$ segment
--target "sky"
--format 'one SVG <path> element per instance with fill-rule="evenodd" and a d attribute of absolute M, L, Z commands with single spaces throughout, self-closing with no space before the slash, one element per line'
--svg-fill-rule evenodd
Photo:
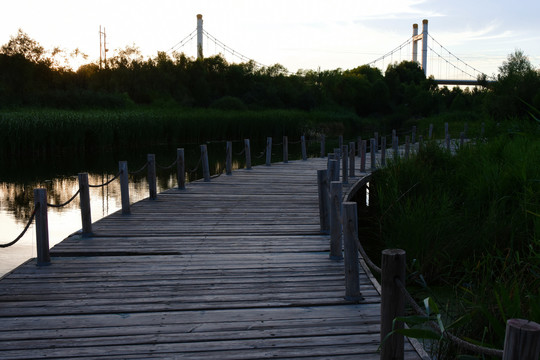
<path fill-rule="evenodd" d="M 59 47 L 70 52 L 77 48 L 89 56 L 87 62 L 99 60 L 100 26 L 104 27 L 107 35 L 108 56 L 114 56 L 115 50 L 134 45 L 138 47 L 145 58 L 156 56 L 158 51 L 168 51 L 197 28 L 196 14 L 203 14 L 204 30 L 237 52 L 264 65 L 282 64 L 290 71 L 350 69 L 373 61 L 411 38 L 413 24 L 418 23 L 421 31 L 423 18 L 429 21 L 428 32 L 437 42 L 428 37 L 428 73 L 438 78 L 459 78 L 455 65 L 468 72 L 474 71 L 456 61 L 454 55 L 470 66 L 488 75 L 497 74 L 499 67 L 514 50 L 523 50 L 535 68 L 540 68 L 540 4 L 539 0 L 380 0 L 376 1 L 354 0 L 150 0 L 95 0 L 91 1 L 69 0 L 0 0 L 0 44 L 5 44 L 21 29 L 48 50 Z M 411 44 L 375 65 L 385 68 L 389 63 L 411 59 Z M 211 56 L 224 50 L 204 36 L 204 56 Z M 178 50 L 189 56 L 196 57 L 196 43 L 194 39 Z M 225 52 L 228 62 L 242 61 Z M 445 59 L 454 64 L 448 66 Z"/>

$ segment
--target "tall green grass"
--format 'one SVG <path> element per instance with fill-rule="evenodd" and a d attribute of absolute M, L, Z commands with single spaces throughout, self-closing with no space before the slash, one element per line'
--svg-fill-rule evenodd
<path fill-rule="evenodd" d="M 445 286 L 453 290 L 446 306 L 453 320 L 462 317 L 461 326 L 454 329 L 458 334 L 501 348 L 503 344 L 506 319 L 514 317 L 540 321 L 540 147 L 538 124 L 515 122 L 499 125 L 499 135 L 485 143 L 481 142 L 461 148 L 454 157 L 436 144 L 431 142 L 409 160 L 397 160 L 374 174 L 372 182 L 375 186 L 375 209 L 372 215 L 376 225 L 372 232 L 379 237 L 379 247 L 398 247 L 406 250 L 412 270 L 421 274 L 429 286 Z"/>
<path fill-rule="evenodd" d="M 352 113 L 314 112 L 294 110 L 274 110 L 252 111 L 210 109 L 150 108 L 141 107 L 127 110 L 93 110 L 79 111 L 57 110 L 28 110 L 0 112 L 0 153 L 5 156 L 14 157 L 28 155 L 37 156 L 44 154 L 81 153 L 87 151 L 99 151 L 105 149 L 135 149 L 152 144 L 180 144 L 215 140 L 264 139 L 268 136 L 279 137 L 287 134 L 290 138 L 299 137 L 303 134 L 311 134 L 348 131 L 355 132 L 360 119 Z"/>

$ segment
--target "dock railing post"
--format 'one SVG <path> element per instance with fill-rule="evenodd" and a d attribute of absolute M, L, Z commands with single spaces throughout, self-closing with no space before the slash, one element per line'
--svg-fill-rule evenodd
<path fill-rule="evenodd" d="M 120 179 L 121 194 L 122 214 L 127 215 L 131 213 L 130 211 L 129 188 L 129 175 L 127 161 L 120 161 L 119 163 Z"/>
<path fill-rule="evenodd" d="M 47 191 L 43 188 L 34 189 L 34 203 L 36 211 L 35 216 L 36 237 L 37 253 L 37 265 L 40 266 L 50 265 L 51 262 L 49 250 L 49 234 L 48 229 L 47 206 Z"/>
<path fill-rule="evenodd" d="M 342 145 L 341 151 L 342 153 L 342 180 L 343 184 L 348 184 L 348 176 L 349 178 L 348 168 L 349 164 L 348 157 L 349 150 L 348 149 L 348 145 Z"/>
<path fill-rule="evenodd" d="M 358 136 L 357 139 L 357 156 L 360 157 L 361 157 L 361 155 L 362 141 L 363 141 L 361 136 Z"/>
<path fill-rule="evenodd" d="M 409 159 L 410 153 L 410 137 L 407 135 L 405 138 L 405 155 L 404 153 L 405 159 Z"/>
<path fill-rule="evenodd" d="M 539 359 L 540 353 L 540 324 L 536 323 L 537 322 L 521 319 L 508 319 L 506 326 L 505 340 L 502 360 Z"/>
<path fill-rule="evenodd" d="M 150 200 L 155 200 L 157 197 L 157 188 L 156 173 L 156 169 L 155 154 L 147 154 L 148 167 L 147 170 L 147 178 L 149 189 L 149 196 Z"/>
<path fill-rule="evenodd" d="M 428 140 L 431 140 L 432 139 L 433 131 L 433 124 L 430 124 L 429 127 L 428 136 Z"/>
<path fill-rule="evenodd" d="M 301 137 L 301 144 L 302 160 L 305 161 L 307 160 L 307 152 L 305 136 L 303 134 Z"/>
<path fill-rule="evenodd" d="M 395 136 L 393 136 L 393 158 L 396 159 L 400 157 L 399 150 L 399 139 L 397 135 Z"/>
<path fill-rule="evenodd" d="M 355 169 L 356 163 L 355 165 L 356 149 L 355 142 L 350 142 L 349 145 L 349 176 L 351 177 L 355 177 Z"/>
<path fill-rule="evenodd" d="M 379 149 L 379 136 L 378 132 L 375 132 L 374 134 L 374 138 L 375 144 L 374 142 L 374 147 L 372 147 L 374 153 L 378 153 Z"/>
<path fill-rule="evenodd" d="M 380 337 L 382 346 L 381 349 L 381 360 L 400 359 L 404 359 L 404 338 L 402 334 L 394 333 L 388 338 L 385 337 L 394 330 L 403 328 L 403 323 L 398 321 L 394 322 L 395 317 L 403 317 L 405 313 L 405 298 L 396 281 L 400 281 L 403 285 L 405 284 L 406 258 L 406 254 L 404 250 L 400 249 L 387 249 L 382 251 L 381 271 L 381 328 Z"/>
<path fill-rule="evenodd" d="M 317 173 L 318 195 L 319 203 L 320 227 L 320 231 L 324 234 L 328 234 L 330 229 L 329 220 L 329 206 L 328 202 L 329 198 L 328 189 L 328 170 L 318 170 Z"/>
<path fill-rule="evenodd" d="M 386 165 L 386 136 L 382 136 L 381 139 L 381 149 L 380 162 L 383 167 Z"/>
<path fill-rule="evenodd" d="M 226 175 L 232 175 L 232 141 L 227 141 L 226 144 Z"/>
<path fill-rule="evenodd" d="M 202 166 L 203 172 L 203 177 L 205 182 L 209 182 L 210 180 L 210 175 L 208 157 L 207 144 L 202 144 L 204 145 L 200 145 L 201 155 Z"/>
<path fill-rule="evenodd" d="M 320 157 L 323 158 L 324 158 L 326 153 L 325 148 L 325 135 L 321 135 L 320 144 Z"/>
<path fill-rule="evenodd" d="M 267 137 L 266 150 L 266 166 L 271 166 L 272 156 L 272 137 Z"/>
<path fill-rule="evenodd" d="M 358 301 L 362 299 L 361 292 L 360 293 L 358 246 L 358 214 L 356 202 L 344 202 L 342 209 L 342 225 L 343 231 L 344 253 L 345 285 L 345 299 L 349 301 Z"/>
<path fill-rule="evenodd" d="M 81 212 L 82 232 L 82 236 L 89 236 L 92 232 L 92 227 L 91 212 L 90 201 L 89 186 L 88 173 L 79 173 L 78 176 L 79 188 L 80 208 Z"/>
<path fill-rule="evenodd" d="M 366 172 L 366 160 L 367 144 L 367 140 L 362 140 L 361 152 L 360 159 L 360 172 Z"/>
<path fill-rule="evenodd" d="M 339 135 L 338 138 L 338 147 L 341 151 L 343 144 L 343 135 Z"/>
<path fill-rule="evenodd" d="M 251 170 L 252 169 L 251 160 L 250 139 L 244 139 L 245 156 L 246 162 L 246 168 L 247 170 Z"/>
<path fill-rule="evenodd" d="M 370 155 L 371 169 L 373 172 L 376 168 L 376 143 L 374 138 L 370 139 Z"/>
<path fill-rule="evenodd" d="M 342 183 L 338 181 L 332 181 L 330 188 L 330 253 L 329 257 L 333 260 L 343 260 L 342 249 L 342 228 L 341 224 L 342 204 Z"/>
<path fill-rule="evenodd" d="M 288 163 L 288 136 L 283 136 L 283 161 L 284 163 Z"/>
<path fill-rule="evenodd" d="M 177 148 L 177 179 L 178 189 L 183 190 L 185 190 L 185 161 L 184 148 Z"/>

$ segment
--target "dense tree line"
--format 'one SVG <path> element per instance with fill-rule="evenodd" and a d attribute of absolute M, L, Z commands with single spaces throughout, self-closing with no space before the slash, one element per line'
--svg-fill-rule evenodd
<path fill-rule="evenodd" d="M 365 65 L 351 70 L 305 71 L 289 74 L 281 64 L 260 68 L 253 62 L 229 64 L 221 55 L 198 60 L 187 57 L 183 54 L 159 52 L 156 57 L 145 59 L 134 45 L 120 50 L 102 66 L 95 63 L 84 65 L 75 71 L 57 61 L 58 49 L 49 52 L 23 32 L 19 33 L 0 49 L 0 107 L 109 108 L 123 108 L 135 104 L 153 104 L 161 106 L 207 107 L 231 109 L 254 109 L 275 108 L 308 110 L 315 109 L 343 109 L 354 112 L 361 116 L 376 115 L 392 115 L 399 123 L 402 119 L 418 116 L 426 116 L 448 110 L 484 110 L 497 118 L 526 113 L 527 104 L 540 108 L 540 76 L 522 52 L 516 50 L 501 67 L 497 81 L 479 90 L 438 88 L 432 79 L 426 78 L 417 63 L 407 61 L 390 65 L 384 74 L 379 70 Z M 76 50 L 73 56 L 81 55 Z"/>

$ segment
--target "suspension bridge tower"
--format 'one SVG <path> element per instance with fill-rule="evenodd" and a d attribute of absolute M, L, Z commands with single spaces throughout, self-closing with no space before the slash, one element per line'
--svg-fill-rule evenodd
<path fill-rule="evenodd" d="M 422 57 L 421 66 L 423 70 L 425 75 L 427 76 L 427 57 L 428 47 L 427 43 L 428 37 L 428 20 L 424 18 L 423 23 L 423 29 L 421 34 L 418 34 L 418 24 L 413 24 L 412 47 L 412 59 L 414 62 L 418 62 L 418 41 L 422 40 Z"/>
<path fill-rule="evenodd" d="M 202 61 L 203 57 L 203 25 L 202 14 L 197 14 L 197 59 Z"/>

